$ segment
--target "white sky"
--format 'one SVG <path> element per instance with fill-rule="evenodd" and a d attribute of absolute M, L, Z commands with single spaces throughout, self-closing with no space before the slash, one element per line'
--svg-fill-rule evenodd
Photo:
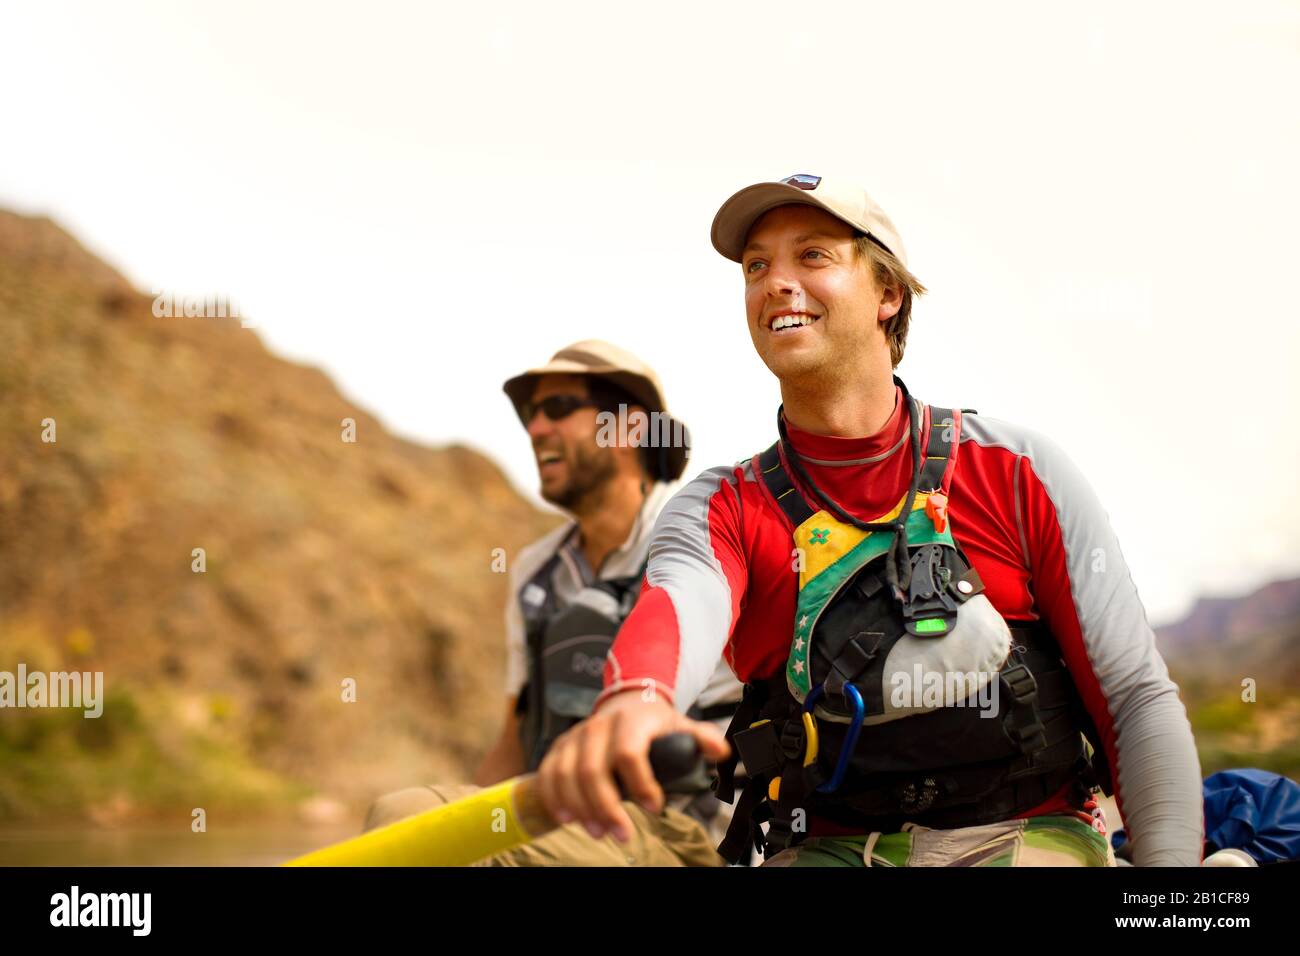
<path fill-rule="evenodd" d="M 757 452 L 773 439 L 777 384 L 754 355 L 743 323 L 740 269 L 712 251 L 707 230 L 718 204 L 740 186 L 797 172 L 846 173 L 865 183 L 901 229 L 913 270 L 933 292 L 919 304 L 901 373 L 915 394 L 1050 431 L 1087 473 L 1107 507 L 1153 621 L 1169 619 L 1196 593 L 1233 593 L 1300 570 L 1300 457 L 1290 416 L 1297 406 L 1296 222 L 1300 221 L 1300 2 L 1039 4 L 907 3 L 401 4 L 227 3 L 12 3 L 0 17 L 0 205 L 55 217 L 144 289 L 233 295 L 277 353 L 326 368 L 349 396 L 409 438 L 467 442 L 492 454 L 530 495 L 536 483 L 530 452 L 499 383 L 573 340 L 599 335 L 639 353 L 657 367 L 696 441 L 691 473 Z"/>

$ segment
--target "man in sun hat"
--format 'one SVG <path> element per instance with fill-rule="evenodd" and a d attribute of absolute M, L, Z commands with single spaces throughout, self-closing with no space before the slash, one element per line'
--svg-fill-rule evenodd
<path fill-rule="evenodd" d="M 544 499 L 571 514 L 573 519 L 522 550 L 511 562 L 510 600 L 506 608 L 507 658 L 505 722 L 500 737 L 479 765 L 474 784 L 482 787 L 537 768 L 554 738 L 586 716 L 600 691 L 607 647 L 639 594 L 653 523 L 688 461 L 689 433 L 669 414 L 662 386 L 653 369 L 631 353 L 603 341 L 587 340 L 562 348 L 547 363 L 510 378 L 503 386 L 532 442 Z M 492 865 L 721 865 L 714 848 L 730 816 L 701 777 L 685 786 L 663 813 L 650 813 L 629 804 L 636 834 L 628 846 L 591 834 L 576 823 L 491 860 Z M 419 787 L 384 796 L 371 808 L 367 830 L 468 793 L 466 787 Z M 727 726 L 742 689 L 720 658 L 692 716 Z"/>

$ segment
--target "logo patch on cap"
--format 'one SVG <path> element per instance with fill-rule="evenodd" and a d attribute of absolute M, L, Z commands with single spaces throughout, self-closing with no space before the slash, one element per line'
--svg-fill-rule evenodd
<path fill-rule="evenodd" d="M 815 190 L 821 180 L 821 177 L 808 174 L 794 174 L 780 181 L 784 184 L 791 185 L 804 190 Z"/>

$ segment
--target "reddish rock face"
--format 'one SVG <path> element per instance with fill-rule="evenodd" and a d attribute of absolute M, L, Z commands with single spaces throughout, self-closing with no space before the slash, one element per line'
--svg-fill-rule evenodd
<path fill-rule="evenodd" d="M 79 748 L 112 768 L 139 758 L 117 748 L 146 746 L 176 800 L 200 800 L 212 781 L 227 781 L 217 801 L 316 788 L 358 803 L 397 786 L 464 778 L 501 721 L 506 575 L 492 571 L 494 547 L 510 556 L 556 522 L 521 499 L 492 461 L 464 447 L 428 448 L 392 437 L 379 421 L 343 398 L 324 373 L 273 357 L 237 318 L 155 317 L 152 296 L 140 292 L 50 221 L 0 212 L 0 665 L 103 670 L 108 707 L 100 730 L 73 729 Z M 58 806 L 10 777 L 0 788 L 0 818 L 76 809 L 104 796 L 50 784 Z M 152 785 L 125 771 L 118 786 L 130 805 L 149 809 Z M 42 441 L 45 419 L 54 420 L 56 441 Z M 343 441 L 344 419 L 353 420 L 355 441 Z M 342 700 L 348 679 L 355 681 L 355 703 Z M 230 783 L 237 765 L 248 786 Z"/>

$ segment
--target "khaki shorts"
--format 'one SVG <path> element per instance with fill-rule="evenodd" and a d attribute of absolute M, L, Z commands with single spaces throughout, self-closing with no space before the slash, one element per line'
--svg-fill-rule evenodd
<path fill-rule="evenodd" d="M 631 840 L 623 845 L 610 836 L 594 840 L 579 823 L 563 826 L 531 842 L 479 862 L 475 866 L 508 867 L 556 866 L 593 867 L 660 866 L 724 866 L 724 861 L 716 854 L 714 838 L 696 819 L 669 807 L 660 815 L 651 815 L 636 804 L 625 802 L 623 806 L 634 824 Z M 442 785 L 411 788 L 388 794 L 378 799 L 368 812 L 364 830 L 371 830 L 474 793 L 480 788 L 469 785 Z"/>
<path fill-rule="evenodd" d="M 1109 838 L 1078 816 L 1066 812 L 981 826 L 949 829 L 933 829 L 906 823 L 901 832 L 864 834 L 857 836 L 811 838 L 772 857 L 763 865 L 782 867 L 918 867 L 929 866 L 952 867 L 1112 867 L 1116 865 Z"/>

